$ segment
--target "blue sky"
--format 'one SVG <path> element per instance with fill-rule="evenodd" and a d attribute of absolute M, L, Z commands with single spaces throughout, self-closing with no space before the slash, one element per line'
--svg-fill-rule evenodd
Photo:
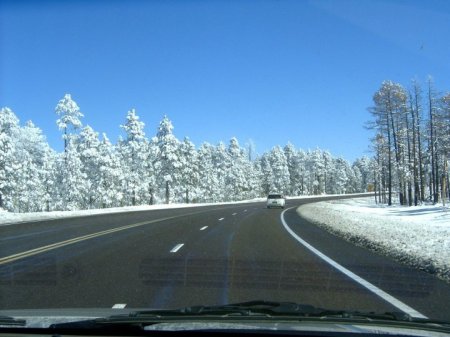
<path fill-rule="evenodd" d="M 215 143 L 237 137 L 242 146 L 252 138 L 259 153 L 291 141 L 297 148 L 310 149 L 319 147 L 350 160 L 368 154 L 370 132 L 364 129 L 364 123 L 371 118 L 366 109 L 372 104 L 371 98 L 383 80 L 389 79 L 408 86 L 412 77 L 424 82 L 429 74 L 433 76 L 438 90 L 450 91 L 450 1 L 389 1 L 347 0 L 343 1 L 261 0 L 100 1 L 0 1 L 0 106 L 11 107 L 23 123 L 30 119 L 44 131 L 51 146 L 59 151 L 63 148 L 61 134 L 57 128 L 54 108 L 65 93 L 71 93 L 84 114 L 83 124 L 92 126 L 98 132 L 105 132 L 111 140 L 116 141 L 128 110 L 134 108 L 145 123 L 147 136 L 154 136 L 159 122 L 166 113 L 173 122 L 175 135 L 181 140 L 187 135 L 198 146 L 204 141 Z"/>

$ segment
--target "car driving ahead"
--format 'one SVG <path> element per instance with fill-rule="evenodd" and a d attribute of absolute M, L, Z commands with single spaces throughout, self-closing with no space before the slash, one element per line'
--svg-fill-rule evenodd
<path fill-rule="evenodd" d="M 285 204 L 285 197 L 281 194 L 269 194 L 267 198 L 267 208 L 278 207 L 284 208 Z"/>

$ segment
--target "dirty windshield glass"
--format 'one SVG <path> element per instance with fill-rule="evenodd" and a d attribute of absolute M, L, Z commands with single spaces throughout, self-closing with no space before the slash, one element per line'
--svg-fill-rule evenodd
<path fill-rule="evenodd" d="M 282 0 L 55 1 L 0 1 L 0 315 L 14 317 L 25 309 L 28 315 L 42 314 L 41 308 L 62 315 L 87 316 L 92 309 L 106 309 L 118 313 L 132 310 L 171 309 L 197 305 L 209 306 L 252 301 L 290 302 L 343 312 L 379 313 L 396 312 L 412 318 L 450 320 L 450 225 L 449 196 L 450 124 L 450 1 L 387 0 L 324 0 L 304 1 Z"/>

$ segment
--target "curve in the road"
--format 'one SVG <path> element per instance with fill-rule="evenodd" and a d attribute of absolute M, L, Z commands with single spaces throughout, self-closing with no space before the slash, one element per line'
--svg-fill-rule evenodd
<path fill-rule="evenodd" d="M 367 289 L 384 300 L 391 304 L 397 308 L 415 318 L 427 318 L 427 317 L 409 306 L 361 277 L 357 275 L 348 269 L 344 267 L 332 259 L 327 256 L 307 242 L 294 232 L 289 226 L 285 220 L 284 215 L 287 211 L 291 209 L 296 208 L 296 207 L 291 207 L 283 211 L 280 216 L 283 226 L 294 239 L 314 254 L 330 265 Z"/>

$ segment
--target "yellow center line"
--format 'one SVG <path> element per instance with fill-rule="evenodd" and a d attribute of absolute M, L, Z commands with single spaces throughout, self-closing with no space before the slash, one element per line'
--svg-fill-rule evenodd
<path fill-rule="evenodd" d="M 162 218 L 149 221 L 141 222 L 111 229 L 78 237 L 59 242 L 52 244 L 40 247 L 26 251 L 1 258 L 0 259 L 0 265 L 2 265 L 18 260 L 35 255 L 53 250 L 62 247 L 94 238 L 128 229 L 137 227 L 157 222 L 173 219 L 182 216 L 174 216 L 170 217 Z"/>
<path fill-rule="evenodd" d="M 9 263 L 28 257 L 32 256 L 66 246 L 94 238 L 124 230 L 167 220 L 199 214 L 223 209 L 218 207 L 210 209 L 196 212 L 187 213 L 180 215 L 157 219 L 150 221 L 141 222 L 111 229 L 70 239 L 52 244 L 40 247 L 19 253 L 4 257 L 0 259 L 0 265 L 3 265 Z"/>

